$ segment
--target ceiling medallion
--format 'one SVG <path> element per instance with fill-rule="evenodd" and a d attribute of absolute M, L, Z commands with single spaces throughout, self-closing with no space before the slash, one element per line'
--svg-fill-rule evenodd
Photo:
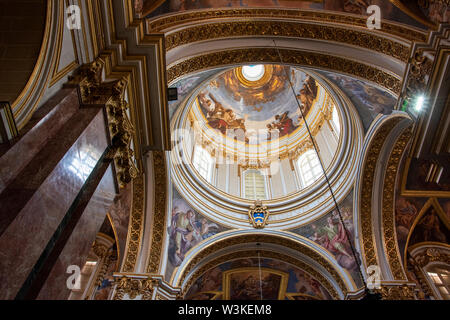
<path fill-rule="evenodd" d="M 267 224 L 268 217 L 270 213 L 267 209 L 267 207 L 262 205 L 262 201 L 258 200 L 256 200 L 254 205 L 250 206 L 250 209 L 248 213 L 249 215 L 250 222 L 254 227 L 255 228 L 260 229 L 264 228 Z"/>
<path fill-rule="evenodd" d="M 261 87 L 268 83 L 271 79 L 273 74 L 273 65 L 268 64 L 266 65 L 258 64 L 260 65 L 248 65 L 239 67 L 235 69 L 235 74 L 237 78 L 243 86 L 250 88 L 256 88 Z"/>

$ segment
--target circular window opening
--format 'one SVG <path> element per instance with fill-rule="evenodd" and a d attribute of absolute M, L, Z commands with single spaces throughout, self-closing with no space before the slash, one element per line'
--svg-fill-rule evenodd
<path fill-rule="evenodd" d="M 242 73 L 245 79 L 249 81 L 257 81 L 261 79 L 264 75 L 265 71 L 264 65 L 259 64 L 261 65 L 250 65 L 242 67 Z"/>

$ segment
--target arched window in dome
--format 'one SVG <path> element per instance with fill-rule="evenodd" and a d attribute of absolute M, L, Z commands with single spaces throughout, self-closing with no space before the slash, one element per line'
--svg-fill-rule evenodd
<path fill-rule="evenodd" d="M 260 170 L 248 169 L 243 173 L 244 181 L 244 198 L 251 200 L 263 200 L 267 199 L 266 180 L 264 176 Z"/>
<path fill-rule="evenodd" d="M 299 157 L 297 161 L 297 165 L 300 175 L 302 186 L 306 187 L 310 185 L 320 177 L 322 173 L 322 171 L 319 160 L 314 150 L 309 150 Z"/>
<path fill-rule="evenodd" d="M 332 125 L 333 129 L 336 134 L 337 137 L 339 137 L 340 131 L 340 122 L 338 113 L 337 108 L 336 106 L 333 107 L 332 116 Z"/>
<path fill-rule="evenodd" d="M 433 265 L 430 269 L 429 267 L 427 271 L 427 275 L 431 280 L 432 284 L 436 293 L 441 296 L 442 299 L 446 300 L 450 300 L 450 271 L 448 270 L 448 266 Z"/>
<path fill-rule="evenodd" d="M 200 146 L 196 146 L 194 151 L 193 162 L 194 167 L 198 172 L 206 181 L 211 182 L 212 174 L 213 159 L 212 158 L 210 154 L 205 149 Z"/>

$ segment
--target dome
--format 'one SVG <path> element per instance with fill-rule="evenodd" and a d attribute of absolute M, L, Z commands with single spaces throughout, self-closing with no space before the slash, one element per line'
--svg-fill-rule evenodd
<path fill-rule="evenodd" d="M 316 72 L 295 67 L 272 64 L 255 64 L 234 67 L 219 71 L 198 85 L 184 102 L 172 119 L 175 145 L 172 154 L 175 165 L 173 175 L 176 186 L 192 195 L 192 202 L 198 205 L 207 203 L 211 210 L 223 215 L 221 206 L 225 205 L 226 211 L 238 217 L 230 207 L 237 205 L 242 208 L 260 200 L 267 204 L 283 207 L 282 211 L 286 212 L 286 204 L 302 201 L 310 202 L 327 193 L 323 170 L 330 174 L 340 165 L 338 161 L 344 149 L 343 139 L 348 136 L 343 129 L 349 125 L 338 100 L 338 96 L 332 87 Z M 314 146 L 310 134 L 314 137 Z M 199 211 L 206 211 L 204 206 Z"/>

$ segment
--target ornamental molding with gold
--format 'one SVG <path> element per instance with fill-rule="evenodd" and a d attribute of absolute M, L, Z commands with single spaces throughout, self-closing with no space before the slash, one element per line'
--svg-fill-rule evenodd
<path fill-rule="evenodd" d="M 387 163 L 383 186 L 382 214 L 383 236 L 383 242 L 385 249 L 386 257 L 389 263 L 391 271 L 395 280 L 406 280 L 406 276 L 402 264 L 396 235 L 395 220 L 395 196 L 394 198 L 395 192 L 396 181 L 400 178 L 399 171 L 402 157 L 412 137 L 413 129 L 412 124 L 402 132 L 402 133 L 396 142 L 391 152 Z"/>
<path fill-rule="evenodd" d="M 126 251 L 124 255 L 124 262 L 121 271 L 124 272 L 132 272 L 136 269 L 136 264 L 140 249 L 143 232 L 145 208 L 145 200 L 144 196 L 145 190 L 144 175 L 140 174 L 137 178 L 133 180 L 132 189 L 132 205 L 127 236 Z"/>
<path fill-rule="evenodd" d="M 191 272 L 205 259 L 212 254 L 228 247 L 245 243 L 264 243 L 282 246 L 285 248 L 294 250 L 299 253 L 312 259 L 326 270 L 333 278 L 345 296 L 349 290 L 342 278 L 342 276 L 335 266 L 323 256 L 312 248 L 293 239 L 285 237 L 281 237 L 267 234 L 245 234 L 230 237 L 210 244 L 190 258 L 185 265 L 180 266 L 181 270 L 177 272 L 178 276 L 170 281 L 178 287 L 189 288 L 195 279 L 192 277 Z M 206 270 L 201 269 L 204 273 Z"/>
<path fill-rule="evenodd" d="M 286 49 L 266 48 L 247 48 L 243 49 L 233 49 L 207 53 L 188 58 L 169 66 L 167 72 L 169 85 L 184 76 L 204 70 L 231 65 L 235 65 L 253 63 L 280 63 L 280 58 L 278 52 L 280 52 L 283 62 L 290 65 L 315 68 L 334 71 L 350 75 L 361 79 L 365 79 L 382 87 L 396 95 L 400 94 L 401 86 L 401 80 L 393 74 L 375 67 L 342 57 L 320 53 L 300 50 Z"/>
<path fill-rule="evenodd" d="M 108 153 L 107 158 L 114 160 L 117 179 L 120 187 L 124 187 L 126 184 L 130 183 L 133 178 L 137 177 L 138 171 L 134 161 L 134 152 L 131 148 L 132 141 L 134 136 L 134 129 L 127 115 L 128 104 L 125 100 L 125 91 L 128 85 L 128 78 L 123 78 L 106 83 L 102 82 L 102 73 L 105 62 L 101 58 L 97 58 L 94 62 L 81 66 L 73 76 L 69 76 L 66 87 L 75 86 L 78 92 L 81 107 L 92 106 L 105 107 L 106 112 L 111 143 L 111 147 Z"/>
<path fill-rule="evenodd" d="M 158 275 L 143 274 L 123 273 L 115 273 L 114 276 L 116 285 L 114 292 L 113 300 L 123 300 L 127 298 L 131 300 L 150 300 L 177 300 L 180 296 L 180 289 L 172 287 L 168 283 L 164 281 L 162 276 Z"/>
<path fill-rule="evenodd" d="M 153 153 L 154 175 L 154 188 L 155 192 L 154 197 L 155 201 L 152 225 L 152 236 L 148 259 L 147 270 L 148 273 L 158 273 L 160 268 L 161 260 L 163 252 L 163 247 L 164 235 L 166 231 L 167 192 L 167 177 L 166 160 L 164 152 L 158 151 Z"/>
<path fill-rule="evenodd" d="M 209 23 L 195 26 L 188 26 L 176 31 L 168 32 L 165 37 L 166 41 L 166 50 L 169 51 L 177 47 L 203 41 L 210 41 L 216 39 L 243 37 L 275 37 L 292 38 L 297 41 L 300 39 L 309 39 L 319 41 L 334 42 L 343 45 L 358 47 L 391 57 L 405 63 L 408 62 L 410 51 L 410 45 L 406 45 L 405 42 L 396 41 L 388 38 L 359 29 L 344 27 L 337 25 L 327 25 L 312 23 L 285 21 L 278 20 L 274 21 L 267 20 L 261 21 L 239 21 Z"/>
<path fill-rule="evenodd" d="M 356 28 L 363 28 L 367 29 L 367 17 L 343 13 L 311 10 L 281 9 L 275 8 L 234 8 L 230 9 L 220 9 L 198 10 L 167 15 L 151 19 L 147 19 L 147 32 L 151 33 L 158 32 L 169 32 L 176 28 L 180 28 L 185 24 L 190 24 L 201 21 L 209 23 L 213 23 L 218 20 L 235 19 L 243 20 L 268 19 L 272 19 L 275 17 L 279 20 L 286 20 L 302 22 L 317 22 L 335 24 Z M 425 31 L 398 23 L 387 21 L 382 21 L 381 29 L 374 34 L 394 36 L 409 41 L 419 41 L 423 42 L 427 40 L 428 35 Z"/>
<path fill-rule="evenodd" d="M 365 156 L 365 159 L 362 168 L 360 187 L 358 191 L 360 195 L 359 214 L 359 231 L 360 235 L 361 254 L 363 258 L 363 265 L 367 267 L 373 265 L 379 266 L 377 249 L 375 243 L 375 239 L 373 231 L 372 200 L 376 168 L 378 160 L 380 154 L 386 139 L 395 126 L 399 124 L 401 120 L 406 119 L 402 116 L 396 116 L 388 119 L 382 124 L 372 138 Z"/>

